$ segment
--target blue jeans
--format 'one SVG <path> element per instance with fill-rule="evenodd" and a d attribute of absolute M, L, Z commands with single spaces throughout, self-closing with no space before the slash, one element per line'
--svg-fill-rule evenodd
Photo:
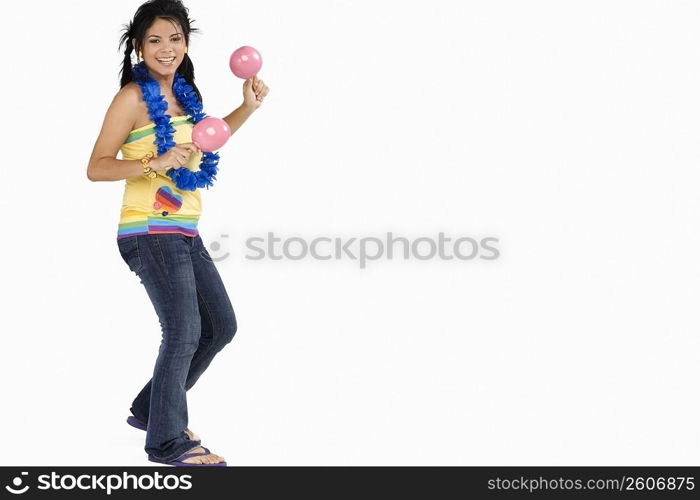
<path fill-rule="evenodd" d="M 132 403 L 131 411 L 134 416 L 147 424 L 145 451 L 155 461 L 166 463 L 199 446 L 199 441 L 192 441 L 184 431 L 188 426 L 186 391 L 193 386 L 218 352 L 233 339 L 237 329 L 235 314 L 221 278 L 200 236 L 192 237 L 179 234 L 150 234 L 117 238 L 119 252 L 131 271 L 140 278 L 159 318 L 162 331 L 162 338 L 152 378 L 144 387 Z"/>

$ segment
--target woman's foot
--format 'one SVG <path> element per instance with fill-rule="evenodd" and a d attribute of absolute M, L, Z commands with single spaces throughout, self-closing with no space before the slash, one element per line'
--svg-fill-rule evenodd
<path fill-rule="evenodd" d="M 187 458 L 181 462 L 188 463 L 218 463 L 226 461 L 224 458 L 212 453 L 208 453 L 210 454 L 201 455 Z M 201 446 L 189 451 L 188 453 L 205 453 L 205 449 Z"/>
<path fill-rule="evenodd" d="M 192 441 L 201 441 L 201 438 L 188 429 L 186 429 L 185 432 Z"/>
<path fill-rule="evenodd" d="M 129 416 L 127 419 L 127 423 L 133 427 L 145 431 L 147 430 L 147 424 L 134 416 Z M 190 440 L 197 441 L 201 441 L 201 438 L 188 429 L 185 429 L 185 432 L 188 436 Z"/>

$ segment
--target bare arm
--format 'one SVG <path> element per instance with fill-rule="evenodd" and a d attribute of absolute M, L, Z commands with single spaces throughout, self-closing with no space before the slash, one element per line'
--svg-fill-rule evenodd
<path fill-rule="evenodd" d="M 231 134 L 234 134 L 240 127 L 252 114 L 255 110 L 255 108 L 244 103 L 233 111 L 228 115 L 223 118 L 228 125 L 231 131 Z"/>
<path fill-rule="evenodd" d="M 118 160 L 116 155 L 128 136 L 134 125 L 140 97 L 139 91 L 133 87 L 125 86 L 116 95 L 106 113 L 102 128 L 96 142 L 88 164 L 87 173 L 88 179 L 92 181 L 116 181 L 139 176 L 144 172 L 140 160 Z"/>
<path fill-rule="evenodd" d="M 244 81 L 243 89 L 244 102 L 237 108 L 224 118 L 226 122 L 231 130 L 231 134 L 234 134 L 247 119 L 252 115 L 254 111 L 260 107 L 264 98 L 269 93 L 269 87 L 256 75 Z"/>

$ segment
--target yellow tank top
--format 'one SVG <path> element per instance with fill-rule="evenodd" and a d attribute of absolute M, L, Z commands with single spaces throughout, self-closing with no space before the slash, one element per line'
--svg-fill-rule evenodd
<path fill-rule="evenodd" d="M 126 179 L 119 223 L 117 238 L 137 235 L 171 233 L 178 233 L 193 237 L 198 235 L 197 225 L 201 211 L 201 198 L 199 190 L 191 191 L 177 189 L 173 181 L 163 172 L 158 172 L 156 177 L 152 179 L 142 175 Z M 121 148 L 123 160 L 141 160 L 150 150 L 157 157 L 157 148 L 154 143 L 155 137 L 154 123 L 132 130 Z M 191 142 L 193 125 L 187 116 L 174 116 L 170 121 L 175 129 L 173 139 L 176 144 Z M 191 155 L 188 162 L 183 167 L 197 172 L 202 156 L 202 152 Z"/>

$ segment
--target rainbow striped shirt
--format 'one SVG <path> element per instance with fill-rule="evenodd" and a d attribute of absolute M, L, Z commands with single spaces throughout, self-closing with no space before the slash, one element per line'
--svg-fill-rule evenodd
<path fill-rule="evenodd" d="M 178 233 L 193 237 L 198 235 L 197 226 L 202 207 L 199 189 L 194 191 L 178 190 L 170 178 L 159 171 L 157 176 L 151 179 L 143 175 L 137 177 L 126 179 L 118 228 L 117 238 L 137 235 L 171 233 Z M 157 157 L 157 147 L 153 143 L 155 139 L 154 123 L 132 130 L 121 148 L 123 160 L 140 160 L 151 150 Z M 176 144 L 180 144 L 192 141 L 192 122 L 185 116 L 174 116 L 170 121 L 176 131 L 173 138 Z M 190 155 L 188 163 L 182 167 L 195 171 L 199 169 L 202 153 Z"/>

